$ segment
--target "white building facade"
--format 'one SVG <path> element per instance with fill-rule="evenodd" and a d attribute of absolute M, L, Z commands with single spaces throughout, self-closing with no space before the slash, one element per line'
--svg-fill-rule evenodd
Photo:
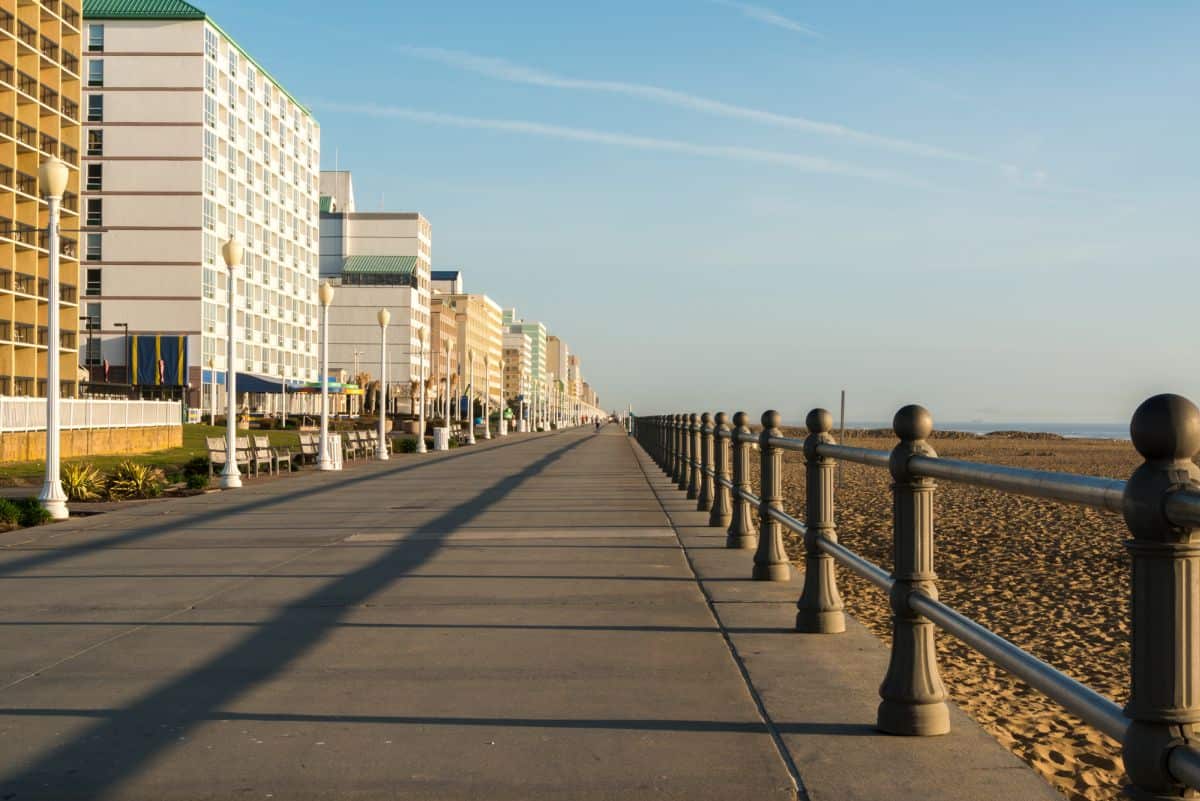
<path fill-rule="evenodd" d="M 223 388 L 226 367 L 227 271 L 221 256 L 221 244 L 234 237 L 246 247 L 243 266 L 235 272 L 235 349 L 238 373 L 249 374 L 239 389 L 255 387 L 254 378 L 278 382 L 316 381 L 318 364 L 316 294 L 318 274 L 319 126 L 310 113 L 206 14 L 183 2 L 165 18 L 154 4 L 99 4 L 97 10 L 118 9 L 84 20 L 92 46 L 87 54 L 85 185 L 84 269 L 89 290 L 87 314 L 98 314 L 102 356 L 114 363 L 122 363 L 125 322 L 131 335 L 187 335 L 187 374 L 194 404 L 213 381 Z"/>

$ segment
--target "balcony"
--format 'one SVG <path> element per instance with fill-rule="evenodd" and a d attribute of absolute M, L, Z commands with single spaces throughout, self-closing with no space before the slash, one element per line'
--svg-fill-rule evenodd
<path fill-rule="evenodd" d="M 4 114 L 0 114 L 0 133 L 10 137 L 13 136 L 14 124 L 13 118 Z"/>
<path fill-rule="evenodd" d="M 57 156 L 59 143 L 57 139 L 46 134 L 41 134 L 39 140 L 39 149 L 48 154 Z"/>
<path fill-rule="evenodd" d="M 63 7 L 61 16 L 63 20 L 72 27 L 77 29 L 79 28 L 80 16 L 78 12 L 73 9 L 68 7 Z"/>
<path fill-rule="evenodd" d="M 37 330 L 37 344 L 41 346 L 46 346 L 48 343 L 48 328 L 45 326 L 39 326 Z"/>
<path fill-rule="evenodd" d="M 28 295 L 34 295 L 36 280 L 34 276 L 17 272 L 15 279 L 15 285 L 16 291 Z"/>
<path fill-rule="evenodd" d="M 75 304 L 77 301 L 77 294 L 76 287 L 64 284 L 60 284 L 60 302 Z"/>
<path fill-rule="evenodd" d="M 11 341 L 12 337 L 12 325 L 11 321 L 5 320 L 0 320 L 0 340 Z"/>
<path fill-rule="evenodd" d="M 60 52 L 60 48 L 58 43 L 42 35 L 40 42 L 40 52 L 44 56 L 52 61 L 58 61 Z"/>
<path fill-rule="evenodd" d="M 0 61 L 0 80 L 10 85 L 14 84 L 15 71 L 14 67 L 6 62 Z"/>
<path fill-rule="evenodd" d="M 70 331 L 60 331 L 60 347 L 64 349 L 75 350 L 77 349 L 77 337 L 75 333 Z"/>
<path fill-rule="evenodd" d="M 12 14 L 4 10 L 0 10 L 0 28 L 10 33 L 14 33 L 14 18 Z"/>
<path fill-rule="evenodd" d="M 70 164 L 74 164 L 78 162 L 78 150 L 65 144 L 62 144 L 60 157 Z M 77 210 L 74 206 L 72 210 Z"/>
<path fill-rule="evenodd" d="M 76 121 L 79 119 L 79 108 L 78 104 L 62 96 L 61 103 L 61 110 L 64 115 Z"/>
<path fill-rule="evenodd" d="M 34 344 L 34 326 L 26 323 L 16 323 L 13 328 L 13 336 L 12 341 L 18 344 L 30 345 Z"/>
<path fill-rule="evenodd" d="M 0 184 L 9 187 L 13 187 L 13 180 L 14 172 L 12 168 L 7 166 L 0 166 Z"/>
<path fill-rule="evenodd" d="M 38 44 L 38 37 L 37 32 L 34 28 L 23 22 L 18 22 L 18 28 L 17 35 L 20 40 L 32 48 L 37 48 Z"/>
<path fill-rule="evenodd" d="M 62 66 L 69 71 L 76 74 L 79 74 L 79 58 L 74 54 L 64 49 L 62 52 Z"/>
<path fill-rule="evenodd" d="M 18 79 L 17 84 L 18 89 L 31 97 L 36 97 L 38 93 L 38 80 L 24 72 L 17 70 Z"/>
<path fill-rule="evenodd" d="M 36 177 L 19 171 L 16 174 L 16 189 L 21 192 L 36 197 L 37 191 L 37 181 Z"/>
<path fill-rule="evenodd" d="M 50 87 L 42 85 L 39 96 L 41 102 L 52 110 L 57 110 L 59 106 L 60 97 L 59 93 Z"/>
<path fill-rule="evenodd" d="M 17 122 L 17 140 L 21 143 L 31 148 L 36 148 L 37 144 L 37 130 L 21 122 Z"/>

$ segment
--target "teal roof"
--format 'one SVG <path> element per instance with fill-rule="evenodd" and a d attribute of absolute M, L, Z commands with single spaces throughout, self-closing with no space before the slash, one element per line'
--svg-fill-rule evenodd
<path fill-rule="evenodd" d="M 240 54 L 253 65 L 282 92 L 307 114 L 311 115 L 311 111 L 293 95 L 205 12 L 184 0 L 83 0 L 83 15 L 85 19 L 145 20 L 204 20 L 223 35 Z"/>
<path fill-rule="evenodd" d="M 417 260 L 416 256 L 351 256 L 346 259 L 342 268 L 342 274 L 395 274 L 408 275 L 414 273 L 416 269 Z"/>
<path fill-rule="evenodd" d="M 169 19 L 206 19 L 205 12 L 182 0 L 84 0 L 84 17 L 115 19 L 141 19 L 146 18 Z"/>
<path fill-rule="evenodd" d="M 320 204 L 319 209 L 320 213 L 324 214 L 331 213 L 333 209 L 333 198 L 328 195 L 321 195 L 319 201 Z"/>

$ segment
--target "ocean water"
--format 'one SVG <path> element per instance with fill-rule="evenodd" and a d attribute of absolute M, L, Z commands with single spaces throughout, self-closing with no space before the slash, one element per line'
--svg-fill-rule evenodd
<path fill-rule="evenodd" d="M 973 422 L 938 422 L 936 428 L 943 431 L 961 431 L 982 434 L 999 431 L 1015 431 L 1057 434 L 1067 438 L 1078 438 L 1124 440 L 1129 440 L 1128 423 L 1074 423 L 1052 422 Z M 890 423 L 868 424 L 858 424 L 847 421 L 847 428 L 891 428 Z"/>

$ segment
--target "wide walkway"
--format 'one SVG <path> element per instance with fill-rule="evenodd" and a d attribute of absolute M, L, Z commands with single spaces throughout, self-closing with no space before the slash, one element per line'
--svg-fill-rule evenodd
<path fill-rule="evenodd" d="M 144 506 L 0 537 L 0 799 L 189 799 L 689 799 L 794 799 L 797 787 L 672 529 L 628 439 L 613 425 L 599 435 L 583 431 L 506 438 L 465 450 L 356 466 L 339 475 L 310 474 L 231 492 Z"/>

